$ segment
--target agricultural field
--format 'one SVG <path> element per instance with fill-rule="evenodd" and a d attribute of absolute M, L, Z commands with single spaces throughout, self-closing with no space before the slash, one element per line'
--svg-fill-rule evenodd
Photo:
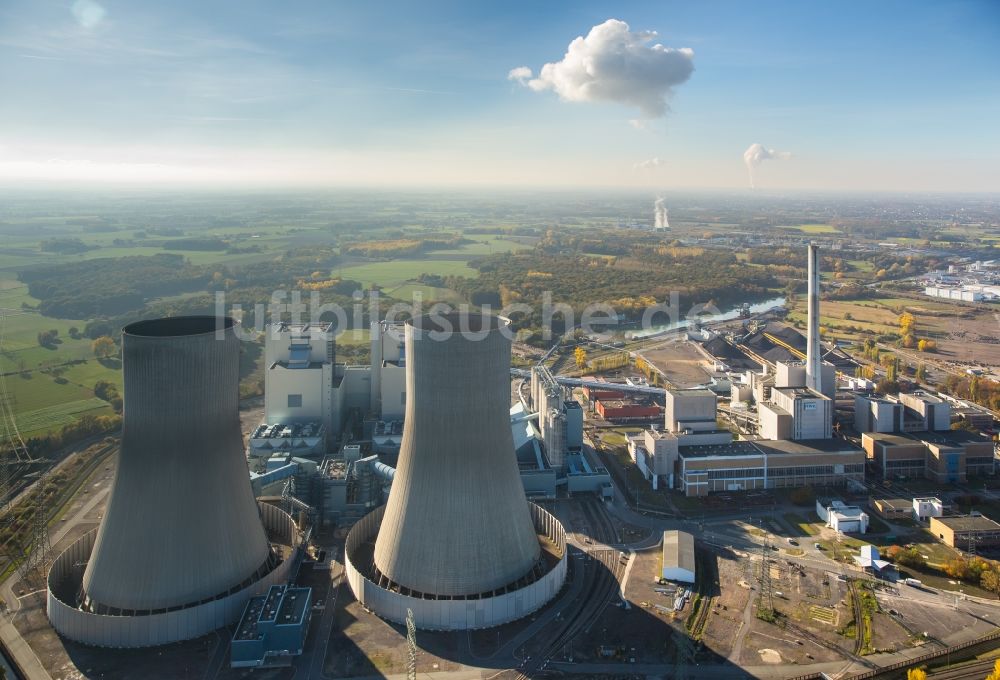
<path fill-rule="evenodd" d="M 514 251 L 526 248 L 530 248 L 536 239 L 530 238 L 515 241 L 491 235 L 471 234 L 463 237 L 474 242 L 465 244 L 457 248 L 447 249 L 436 249 L 432 251 L 434 256 L 444 256 L 460 258 L 468 258 Z"/>
<path fill-rule="evenodd" d="M 971 310 L 932 300 L 926 301 L 900 297 L 887 297 L 857 300 L 824 300 L 821 304 L 820 324 L 836 339 L 856 340 L 866 334 L 898 333 L 898 317 L 905 310 L 916 316 L 917 335 L 937 338 L 948 332 L 958 316 L 970 314 Z M 805 298 L 797 297 L 791 305 L 789 320 L 804 324 L 806 319 Z M 861 329 L 860 333 L 847 327 Z"/>
<path fill-rule="evenodd" d="M 473 277 L 478 273 L 462 260 L 410 260 L 402 259 L 394 261 L 354 263 L 339 266 L 333 271 L 332 275 L 355 280 L 366 286 L 376 285 L 388 290 L 394 289 L 416 280 L 420 274 L 434 274 L 445 276 L 451 275 Z"/>
<path fill-rule="evenodd" d="M 898 333 L 898 317 L 904 310 L 914 315 L 916 322 L 916 336 L 934 339 L 937 344 L 937 353 L 922 353 L 914 349 L 898 349 L 900 356 L 911 363 L 940 364 L 941 368 L 961 372 L 965 366 L 1000 366 L 1000 345 L 996 340 L 1000 324 L 993 308 L 983 305 L 962 305 L 930 299 L 931 298 L 887 297 L 845 301 L 829 300 L 822 301 L 820 322 L 825 339 L 857 342 L 868 336 Z M 797 297 L 792 304 L 788 319 L 803 329 L 806 319 L 805 300 Z"/>
<path fill-rule="evenodd" d="M 782 229 L 797 230 L 805 234 L 824 235 L 836 234 L 840 233 L 840 229 L 833 225 L 825 224 L 801 224 L 803 225 L 791 226 L 784 226 L 778 227 Z"/>

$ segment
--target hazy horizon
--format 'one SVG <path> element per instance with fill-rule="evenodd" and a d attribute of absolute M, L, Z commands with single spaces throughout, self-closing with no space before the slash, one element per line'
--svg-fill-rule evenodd
<path fill-rule="evenodd" d="M 0 105 L 0 186 L 41 184 L 243 188 L 601 188 L 746 190 L 751 182 L 765 191 L 989 192 L 1000 188 L 1000 81 L 999 6 L 989 1 L 810 4 L 784 1 L 753 8 L 733 1 L 705 7 L 640 2 L 483 6 L 441 1 L 413 6 L 336 6 L 311 1 L 289 11 L 263 3 L 115 3 L 108 0 L 14 1 L 0 8 L 0 82 L 6 94 Z"/>

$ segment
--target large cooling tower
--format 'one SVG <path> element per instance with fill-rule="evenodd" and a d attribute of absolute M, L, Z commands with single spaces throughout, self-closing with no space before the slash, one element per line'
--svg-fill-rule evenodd
<path fill-rule="evenodd" d="M 189 606 L 234 592 L 247 586 L 273 566 L 270 547 L 248 479 L 238 414 L 239 344 L 232 318 L 180 317 L 137 322 L 123 329 L 124 422 L 120 456 L 110 500 L 83 577 L 83 608 L 98 613 L 161 610 Z"/>
<path fill-rule="evenodd" d="M 468 596 L 486 593 L 512 585 L 530 573 L 540 555 L 539 540 L 519 476 L 509 420 L 511 342 L 500 329 L 509 321 L 493 316 L 455 314 L 420 317 L 406 324 L 406 402 L 404 431 L 397 469 L 375 545 L 374 563 L 380 577 L 400 587 L 429 596 Z"/>

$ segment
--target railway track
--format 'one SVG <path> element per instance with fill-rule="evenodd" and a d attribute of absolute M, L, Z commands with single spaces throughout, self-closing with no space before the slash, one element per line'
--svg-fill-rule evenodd
<path fill-rule="evenodd" d="M 864 646 L 864 621 L 862 607 L 857 589 L 856 582 L 852 580 L 848 582 L 848 592 L 851 599 L 853 613 L 855 624 L 855 634 L 854 655 L 860 656 Z"/>
<path fill-rule="evenodd" d="M 578 560 L 579 568 L 584 569 L 584 594 L 572 604 L 572 612 L 561 621 L 561 625 L 554 634 L 518 672 L 517 678 L 535 678 L 544 671 L 549 660 L 572 644 L 576 637 L 581 633 L 589 630 L 599 618 L 617 590 L 619 573 L 621 569 L 617 551 L 609 549 L 599 549 L 586 552 L 590 559 Z"/>
<path fill-rule="evenodd" d="M 590 526 L 592 534 L 590 538 L 596 542 L 608 545 L 612 545 L 618 543 L 618 533 L 612 521 L 601 502 L 593 499 L 586 499 L 580 504 Z"/>
<path fill-rule="evenodd" d="M 993 670 L 996 659 L 990 658 L 963 664 L 961 666 L 946 668 L 939 671 L 928 672 L 928 677 L 932 680 L 980 680 L 988 675 Z"/>

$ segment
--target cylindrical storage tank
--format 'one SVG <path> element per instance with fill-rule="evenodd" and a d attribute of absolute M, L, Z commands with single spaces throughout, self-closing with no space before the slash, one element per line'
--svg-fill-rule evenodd
<path fill-rule="evenodd" d="M 511 584 L 530 572 L 541 552 L 518 471 L 509 419 L 511 342 L 504 331 L 509 322 L 502 318 L 471 313 L 420 316 L 406 324 L 406 403 L 404 433 L 394 479 L 374 551 L 375 568 L 395 584 L 414 592 L 444 596 L 466 596 L 490 592 Z"/>
<path fill-rule="evenodd" d="M 125 327 L 122 336 L 124 420 L 120 457 L 110 499 L 83 577 L 83 605 L 96 613 L 155 610 L 183 606 L 225 594 L 257 578 L 268 568 L 271 550 L 249 482 L 238 413 L 239 343 L 233 318 L 190 316 L 141 321 Z"/>

